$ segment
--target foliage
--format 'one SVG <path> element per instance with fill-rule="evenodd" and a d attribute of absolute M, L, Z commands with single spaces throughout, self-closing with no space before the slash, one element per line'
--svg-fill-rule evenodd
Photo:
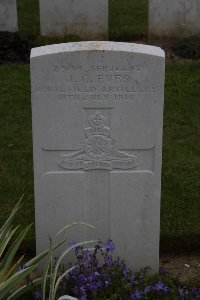
<path fill-rule="evenodd" d="M 31 225 L 22 230 L 18 230 L 20 226 L 13 227 L 13 219 L 21 206 L 21 198 L 4 224 L 0 229 L 0 300 L 4 299 L 6 297 L 7 300 L 16 299 L 16 294 L 21 295 L 30 288 L 27 284 L 26 289 L 23 290 L 19 288 L 15 290 L 15 286 L 18 284 L 34 270 L 35 270 L 37 266 L 39 261 L 44 258 L 47 253 L 45 252 L 26 263 L 25 267 L 24 267 L 19 270 L 20 265 L 24 258 L 24 256 L 20 257 L 17 262 L 13 262 L 15 258 L 17 251 L 29 230 Z M 38 279 L 31 284 L 34 285 L 39 284 L 40 280 Z M 19 231 L 18 235 L 14 238 L 14 234 Z"/>
<path fill-rule="evenodd" d="M 191 59 L 200 59 L 200 36 L 193 36 L 191 37 L 187 37 L 179 39 L 176 41 L 173 51 L 174 49 L 175 54 L 184 58 Z"/>
<path fill-rule="evenodd" d="M 200 110 L 200 103 L 199 99 L 200 89 L 200 62 L 180 63 L 168 62 L 166 66 L 165 96 L 164 119 L 163 161 L 162 172 L 162 186 L 161 209 L 161 242 L 162 250 L 167 251 L 179 252 L 195 250 L 199 251 L 200 243 L 200 203 L 199 198 L 200 176 L 200 157 L 199 153 L 200 145 L 200 140 L 196 138 L 200 131 L 200 124 L 199 120 Z"/>
<path fill-rule="evenodd" d="M 109 39 L 112 40 L 127 40 L 125 41 L 141 38 L 147 38 L 148 18 L 148 0 L 122 0 L 109 0 Z M 19 32 L 27 37 L 36 38 L 38 43 L 39 42 L 46 44 L 46 38 L 40 37 L 39 12 L 39 0 L 17 0 L 18 12 Z M 69 40 L 74 41 L 79 40 L 79 38 L 75 36 L 69 36 L 65 38 L 65 42 Z M 55 42 L 61 42 L 63 38 L 59 39 Z M 50 38 L 48 42 L 52 43 Z"/>
<path fill-rule="evenodd" d="M 55 267 L 53 267 L 53 258 L 54 250 L 66 241 L 64 240 L 58 243 L 55 240 L 61 236 L 67 228 L 77 225 L 85 225 L 94 228 L 94 227 L 88 224 L 80 222 L 76 222 L 65 226 L 56 233 L 53 239 L 50 239 L 50 248 L 29 261 L 21 267 L 24 256 L 21 257 L 13 264 L 16 253 L 29 230 L 31 225 L 20 231 L 17 237 L 13 238 L 19 226 L 13 228 L 12 221 L 21 206 L 21 198 L 7 220 L 0 230 L 0 300 L 6 299 L 7 300 L 14 300 L 20 297 L 35 286 L 41 284 L 42 286 L 42 295 L 38 288 L 35 292 L 36 300 L 41 294 L 43 300 L 46 300 L 46 287 L 49 283 L 49 295 L 48 300 L 55 300 L 58 287 L 63 278 L 71 271 L 75 268 L 73 266 L 58 277 L 58 273 L 60 264 L 65 256 L 73 249 L 82 245 L 94 242 L 95 241 L 90 241 L 78 243 L 67 248 L 60 256 L 56 262 Z M 16 288 L 16 285 L 19 285 L 29 274 L 35 270 L 39 263 L 46 255 L 46 261 L 42 277 L 29 282 L 29 283 Z M 65 295 L 60 298 L 60 300 L 73 300 L 73 297 Z"/>
<path fill-rule="evenodd" d="M 124 1 L 116 0 L 109 0 L 109 39 L 117 41 L 131 41 L 139 39 L 146 39 L 148 31 L 148 0 L 122 0 Z"/>
<path fill-rule="evenodd" d="M 160 272 L 151 277 L 148 272 L 149 268 L 133 273 L 128 267 L 125 261 L 118 257 L 114 259 L 113 254 L 115 247 L 114 243 L 110 239 L 104 243 L 99 242 L 92 248 L 84 248 L 83 245 L 89 242 L 73 244 L 60 256 L 59 261 L 54 268 L 51 269 L 52 254 L 53 248 L 50 245 L 49 254 L 46 260 L 46 266 L 43 274 L 43 278 L 42 282 L 43 292 L 37 288 L 33 295 L 27 293 L 25 298 L 20 296 L 20 300 L 34 299 L 35 300 L 97 300 L 160 300 L 200 300 L 200 287 L 192 287 L 182 283 L 176 278 L 166 274 L 164 268 L 160 268 Z M 73 248 L 76 259 L 76 265 L 66 270 L 58 269 L 63 258 Z M 49 272 L 47 277 L 47 266 L 49 266 Z M 70 294 L 74 296 L 68 296 L 63 294 Z M 69 224 L 66 228 L 73 226 Z M 9 300 L 10 298 L 5 299 Z"/>
<path fill-rule="evenodd" d="M 160 273 L 150 277 L 147 272 L 148 268 L 139 272 L 133 273 L 128 267 L 125 261 L 119 258 L 113 258 L 113 254 L 115 247 L 114 243 L 110 239 L 107 242 L 103 244 L 99 241 L 93 249 L 85 249 L 82 245 L 74 248 L 74 252 L 76 257 L 76 267 L 69 272 L 63 272 L 63 280 L 62 285 L 59 291 L 60 295 L 67 292 L 81 300 L 120 300 L 129 300 L 145 299 L 154 300 L 158 299 L 175 300 L 194 300 L 200 299 L 200 288 L 190 288 L 180 283 L 177 279 L 165 274 L 164 268 L 160 269 Z"/>
<path fill-rule="evenodd" d="M 60 271 L 60 267 L 61 263 L 66 255 L 73 249 L 76 247 L 79 247 L 86 244 L 96 242 L 94 241 L 87 241 L 78 243 L 67 248 L 59 257 L 56 262 L 55 267 L 53 264 L 54 250 L 56 246 L 55 242 L 58 237 L 63 234 L 64 231 L 69 228 L 75 225 L 85 225 L 94 228 L 93 226 L 86 223 L 78 222 L 79 223 L 76 222 L 69 225 L 67 225 L 57 232 L 53 239 L 50 238 L 50 245 L 43 272 L 42 281 L 42 292 L 41 294 L 42 300 L 46 300 L 47 288 L 48 284 L 49 285 L 48 296 L 48 300 L 55 300 L 58 289 L 61 282 L 65 276 L 75 268 L 74 266 L 69 268 L 65 272 L 60 275 L 59 276 Z M 75 299 L 71 297 L 66 295 L 64 297 L 62 294 L 62 298 L 60 300 L 72 300 Z M 40 291 L 36 291 L 38 292 L 38 297 L 40 297 Z"/>

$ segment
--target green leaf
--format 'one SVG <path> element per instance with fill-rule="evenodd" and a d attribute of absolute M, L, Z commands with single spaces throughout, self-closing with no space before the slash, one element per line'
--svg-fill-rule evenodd
<path fill-rule="evenodd" d="M 37 264 L 49 253 L 49 249 L 47 250 L 46 250 L 37 256 L 30 260 L 25 264 L 28 268 L 29 267 L 33 265 Z M 53 247 L 53 250 L 57 249 L 57 248 L 65 242 L 65 240 L 64 240 L 60 242 Z"/>
<path fill-rule="evenodd" d="M 13 275 L 13 274 L 18 268 L 21 264 L 24 258 L 24 255 L 19 259 L 18 260 L 14 265 L 5 275 L 3 279 L 3 281 L 7 280 L 7 279 Z"/>
<path fill-rule="evenodd" d="M 8 227 L 9 228 L 12 221 L 17 211 L 20 209 L 21 205 L 22 199 L 24 195 L 23 194 L 19 201 L 16 205 L 14 209 L 12 211 L 9 217 L 2 227 L 0 229 L 0 239 L 1 237 L 3 233 L 3 232 L 7 231 Z"/>
<path fill-rule="evenodd" d="M 66 230 L 71 227 L 78 225 L 84 225 L 92 228 L 95 229 L 95 227 L 87 223 L 83 222 L 74 222 L 70 224 L 65 226 L 58 231 L 54 237 L 54 239 L 57 237 Z"/>
<path fill-rule="evenodd" d="M 16 231 L 19 227 L 18 225 L 17 227 L 12 230 L 11 228 L 7 231 L 6 235 L 2 235 L 2 238 L 0 238 L 0 257 L 2 257 L 3 253 L 9 242 L 12 237 Z"/>
<path fill-rule="evenodd" d="M 52 252 L 53 250 L 51 248 L 51 239 L 50 241 L 50 248 L 48 252 L 48 256 L 47 256 L 43 272 L 42 288 L 43 294 L 42 299 L 45 300 L 46 290 L 46 285 L 48 274 L 49 269 L 51 262 L 52 256 Z M 51 273 L 50 275 L 52 275 Z"/>
<path fill-rule="evenodd" d="M 53 276 L 52 286 L 54 287 L 56 283 L 56 280 L 59 266 L 63 258 L 73 249 L 79 246 L 80 246 L 91 243 L 97 242 L 97 240 L 92 240 L 90 241 L 86 241 L 78 243 L 72 246 L 67 248 L 67 250 L 63 252 L 60 256 L 57 261 L 54 269 Z M 53 298 L 54 300 L 57 291 L 58 290 L 54 289 L 54 295 L 53 293 L 54 298 Z"/>
<path fill-rule="evenodd" d="M 57 280 L 54 288 L 54 292 L 53 299 L 52 300 L 54 300 L 54 298 L 55 298 L 58 287 L 63 278 L 75 268 L 77 267 L 75 266 L 74 266 L 70 268 L 60 276 Z"/>
<path fill-rule="evenodd" d="M 2 261 L 3 269 L 0 274 L 0 281 L 1 283 L 2 279 L 9 268 L 18 249 L 21 243 L 24 239 L 24 238 L 29 230 L 31 226 L 32 225 L 30 225 L 25 228 L 25 229 L 20 232 L 18 236 L 10 247 L 8 251 Z"/>
<path fill-rule="evenodd" d="M 57 300 L 77 300 L 79 299 L 69 296 L 66 295 L 61 297 Z"/>
<path fill-rule="evenodd" d="M 42 281 L 42 277 L 40 278 L 38 278 L 34 280 L 28 285 L 23 285 L 23 286 L 19 288 L 8 297 L 7 298 L 6 300 L 14 300 L 18 298 L 28 291 L 29 290 L 35 286 L 40 285 Z"/>
<path fill-rule="evenodd" d="M 12 290 L 16 284 L 17 284 L 24 278 L 34 270 L 37 266 L 38 265 L 34 266 L 33 266 L 18 272 L 11 277 L 6 281 L 0 284 L 0 300 L 2 300 L 5 296 L 9 294 L 10 290 L 11 292 Z"/>

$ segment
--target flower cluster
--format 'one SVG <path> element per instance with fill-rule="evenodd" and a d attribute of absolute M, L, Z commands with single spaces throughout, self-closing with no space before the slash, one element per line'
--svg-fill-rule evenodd
<path fill-rule="evenodd" d="M 77 247 L 74 251 L 77 259 L 76 268 L 71 272 L 69 274 L 66 279 L 68 288 L 72 287 L 70 292 L 80 300 L 85 300 L 96 297 L 96 299 L 100 299 L 109 298 L 112 293 L 114 293 L 114 289 L 113 283 L 121 285 L 121 281 L 127 281 L 128 276 L 130 282 L 134 282 L 135 278 L 134 274 L 130 272 L 126 265 L 124 261 L 118 258 L 114 259 L 112 255 L 115 249 L 115 246 L 111 239 L 104 243 L 98 242 L 93 249 L 85 249 L 82 247 Z M 127 297 L 128 295 L 126 291 Z"/>
<path fill-rule="evenodd" d="M 59 296 L 69 294 L 80 300 L 131 300 L 137 300 L 141 299 L 150 300 L 200 300 L 200 288 L 188 288 L 184 286 L 176 279 L 166 274 L 164 269 L 160 267 L 160 273 L 152 277 L 147 274 L 148 269 L 135 273 L 128 268 L 124 260 L 113 257 L 115 246 L 112 240 L 108 240 L 106 243 L 99 242 L 91 249 L 87 249 L 82 246 L 76 247 L 74 249 L 76 260 L 75 268 L 69 273 L 65 277 L 58 292 Z M 41 292 L 38 290 L 35 291 L 35 299 L 41 300 Z M 76 244 L 75 242 L 70 245 Z"/>
<path fill-rule="evenodd" d="M 65 283 L 66 292 L 75 296 L 80 300 L 101 299 L 122 299 L 127 300 L 150 299 L 154 300 L 161 299 L 188 300 L 186 299 L 196 300 L 200 299 L 200 288 L 187 289 L 174 280 L 174 281 L 167 276 L 163 268 L 160 269 L 160 274 L 153 277 L 146 276 L 146 270 L 141 270 L 141 272 L 133 273 L 127 266 L 124 260 L 117 258 L 113 258 L 113 253 L 115 249 L 115 246 L 112 240 L 109 240 L 104 243 L 98 242 L 93 249 L 85 249 L 82 247 L 75 247 L 74 252 L 77 260 L 75 269 L 67 275 Z"/>

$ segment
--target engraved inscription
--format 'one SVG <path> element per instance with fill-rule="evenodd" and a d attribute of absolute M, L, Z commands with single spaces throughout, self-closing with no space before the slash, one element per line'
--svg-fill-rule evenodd
<path fill-rule="evenodd" d="M 89 72 L 140 72 L 141 70 L 141 66 L 137 65 L 110 65 L 112 66 L 104 65 L 90 65 L 88 69 Z M 75 66 L 73 65 L 62 65 L 58 66 L 55 66 L 54 69 L 57 72 L 61 71 L 62 72 L 69 72 L 82 71 L 83 69 L 82 65 Z"/>
<path fill-rule="evenodd" d="M 62 65 L 51 66 L 57 78 L 57 84 L 53 85 L 51 84 L 41 85 L 39 84 L 34 87 L 34 92 L 38 94 L 56 94 L 56 98 L 59 102 L 68 101 L 107 101 L 107 100 L 119 102 L 124 101 L 128 101 L 132 102 L 136 100 L 138 95 L 149 93 L 155 93 L 160 90 L 161 83 L 147 79 L 145 74 L 146 70 L 140 65 L 98 65 L 88 65 L 90 66 L 64 64 Z M 138 75 L 144 71 L 143 79 L 138 78 Z M 62 76 L 62 81 L 60 81 L 60 76 Z"/>
<path fill-rule="evenodd" d="M 104 124 L 106 120 L 100 113 L 98 110 L 97 112 L 90 117 L 88 122 L 90 126 L 87 128 L 85 128 L 85 132 L 84 147 L 82 150 L 71 153 L 67 155 L 62 155 L 59 164 L 62 168 L 71 170 L 80 169 L 88 170 L 99 169 L 109 170 L 116 169 L 131 169 L 135 168 L 136 164 L 136 158 L 134 155 L 130 155 L 125 152 L 120 151 L 115 149 L 113 140 L 111 136 L 111 129 L 105 126 Z"/>

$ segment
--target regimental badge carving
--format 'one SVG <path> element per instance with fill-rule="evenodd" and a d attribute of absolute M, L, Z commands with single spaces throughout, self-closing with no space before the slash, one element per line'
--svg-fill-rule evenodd
<path fill-rule="evenodd" d="M 111 129 L 105 126 L 104 124 L 106 120 L 104 116 L 98 111 L 90 117 L 88 122 L 90 127 L 85 128 L 85 138 L 83 142 L 84 147 L 82 150 L 71 153 L 67 155 L 66 154 L 62 155 L 59 164 L 62 168 L 71 170 L 84 169 L 82 170 L 102 169 L 106 170 L 121 169 L 131 169 L 135 168 L 136 164 L 136 159 L 134 155 L 129 155 L 128 153 L 117 150 L 114 146 L 114 141 L 111 136 Z"/>

